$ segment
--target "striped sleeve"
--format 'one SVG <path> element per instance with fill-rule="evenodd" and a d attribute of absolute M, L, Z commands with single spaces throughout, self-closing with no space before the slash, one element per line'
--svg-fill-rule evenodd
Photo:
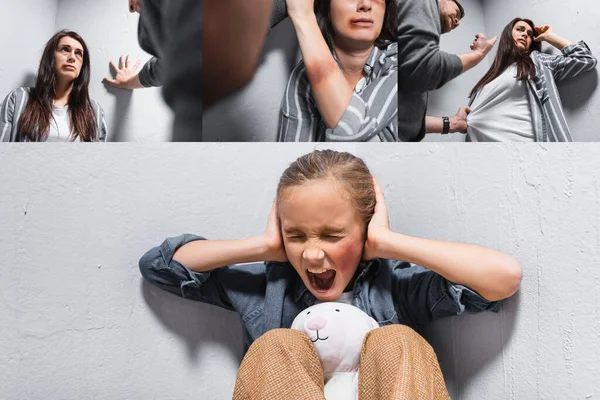
<path fill-rule="evenodd" d="M 101 106 L 97 102 L 93 101 L 92 102 L 96 114 L 97 132 L 97 141 L 102 142 L 107 142 L 107 126 L 104 112 Z"/>
<path fill-rule="evenodd" d="M 581 41 L 563 48 L 560 55 L 552 55 L 539 53 L 540 62 L 550 70 L 556 82 L 566 79 L 574 77 L 583 72 L 591 70 L 597 66 L 597 60 L 585 42 Z"/>
<path fill-rule="evenodd" d="M 13 122 L 15 106 L 16 95 L 16 91 L 12 90 L 6 97 L 0 106 L 0 142 L 7 142 L 11 141 L 12 132 L 13 128 Z"/>
<path fill-rule="evenodd" d="M 397 119 L 398 111 L 398 71 L 395 61 L 391 60 L 389 69 L 377 78 L 370 82 L 360 94 L 354 92 L 349 105 L 336 126 L 332 129 L 328 129 L 326 133 L 326 141 L 367 141 Z"/>
<path fill-rule="evenodd" d="M 278 132 L 278 141 L 283 142 L 300 142 L 313 141 L 317 140 L 316 135 L 318 124 L 319 115 L 311 93 L 310 86 L 306 72 L 306 69 L 302 61 L 292 72 L 281 104 L 279 125 Z"/>

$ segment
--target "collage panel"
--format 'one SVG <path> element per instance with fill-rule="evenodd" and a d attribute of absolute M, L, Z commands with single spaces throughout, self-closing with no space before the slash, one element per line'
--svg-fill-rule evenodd
<path fill-rule="evenodd" d="M 406 140 L 492 142 L 568 142 L 573 141 L 596 142 L 600 139 L 592 121 L 598 114 L 599 106 L 597 59 L 600 45 L 595 34 L 597 4 L 588 0 L 561 1 L 425 0 L 401 0 L 399 4 L 399 123 Z"/>
<path fill-rule="evenodd" d="M 452 146 L 432 143 L 397 148 L 375 144 L 330 145 L 315 150 L 313 144 L 239 144 L 184 145 L 81 147 L 2 146 L 0 158 L 10 173 L 0 178 L 10 192 L 0 191 L 0 251 L 3 256 L 0 271 L 0 358 L 4 370 L 0 394 L 3 399 L 62 399 L 233 398 L 272 399 L 329 398 L 309 395 L 316 386 L 305 386 L 304 368 L 288 369 L 300 360 L 313 367 L 307 373 L 328 377 L 339 357 L 351 368 L 353 356 L 360 352 L 364 331 L 370 332 L 365 350 L 377 360 L 395 360 L 367 378 L 391 388 L 403 381 L 410 389 L 404 397 L 386 396 L 367 385 L 372 398 L 441 399 L 584 399 L 598 392 L 597 368 L 600 355 L 598 332 L 600 213 L 600 163 L 595 146 L 482 146 Z M 368 261 L 358 262 L 365 220 L 350 212 L 376 191 L 377 207 L 366 231 Z M 299 184 L 300 172 L 308 173 L 323 167 L 340 186 L 330 185 L 312 175 L 309 183 Z M 312 340 L 331 336 L 332 341 L 315 342 L 319 353 L 310 352 L 311 341 L 297 341 L 303 328 Z M 336 381 L 338 390 L 353 390 L 351 369 Z M 425 395 L 408 382 L 430 382 L 436 395 Z M 394 376 L 399 348 L 407 350 L 403 371 Z M 370 245 L 375 237 L 391 236 L 389 249 Z M 357 190 L 374 175 L 379 189 Z M 340 310 L 319 319 L 308 320 L 333 305 Z M 111 166 L 90 172 L 80 166 L 107 163 Z M 342 292 L 355 271 L 360 271 L 350 292 Z M 277 239 L 277 220 L 282 226 L 283 253 Z M 344 318 L 351 299 L 354 315 Z M 373 329 L 363 311 L 381 327 Z M 319 357 L 332 369 L 322 371 Z M 281 348 L 286 342 L 296 346 L 290 351 Z M 272 396 L 259 392 L 276 388 Z M 412 333 L 411 326 L 431 347 Z M 276 198 L 279 218 L 272 210 Z M 362 366 L 358 375 L 373 370 Z M 274 354 L 264 346 L 283 350 Z M 335 303 L 326 301 L 342 293 Z"/>

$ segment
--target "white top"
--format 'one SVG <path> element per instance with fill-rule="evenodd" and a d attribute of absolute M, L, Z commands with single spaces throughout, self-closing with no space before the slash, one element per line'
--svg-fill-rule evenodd
<path fill-rule="evenodd" d="M 472 142 L 492 141 L 497 142 L 501 141 L 530 142 L 535 141 L 532 117 L 528 94 L 527 81 L 516 79 L 517 71 L 516 62 L 510 66 L 498 77 L 484 86 L 479 92 L 471 105 L 472 112 L 468 114 L 467 119 L 468 128 L 467 134 Z"/>
<path fill-rule="evenodd" d="M 50 127 L 49 134 L 47 140 L 49 142 L 63 142 L 72 140 L 71 135 L 71 128 L 70 117 L 68 111 L 68 106 L 58 107 L 60 106 L 53 105 L 52 117 L 50 121 Z"/>
<path fill-rule="evenodd" d="M 344 303 L 350 305 L 352 305 L 353 291 L 349 291 L 347 292 L 343 292 L 338 299 L 334 300 L 337 302 Z M 323 303 L 323 302 L 316 299 L 314 305 L 318 304 Z"/>

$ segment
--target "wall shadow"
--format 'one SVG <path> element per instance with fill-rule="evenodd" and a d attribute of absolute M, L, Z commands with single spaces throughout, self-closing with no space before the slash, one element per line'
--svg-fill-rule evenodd
<path fill-rule="evenodd" d="M 109 129 L 107 141 L 116 142 L 120 142 L 127 141 L 126 132 L 125 134 L 124 129 L 131 102 L 131 99 L 133 94 L 133 90 L 123 89 L 116 88 L 103 80 L 103 84 L 108 93 L 114 96 L 115 100 L 112 115 L 112 122 Z M 116 73 L 113 67 L 109 64 L 109 72 L 113 79 Z"/>
<path fill-rule="evenodd" d="M 210 305 L 181 298 L 158 288 L 141 279 L 140 286 L 144 300 L 153 314 L 168 331 L 172 333 L 186 345 L 188 360 L 195 362 L 200 356 L 203 348 L 212 347 L 216 344 L 221 348 L 225 348 L 241 363 L 244 351 L 244 333 L 240 318 L 236 313 Z"/>
<path fill-rule="evenodd" d="M 21 87 L 34 87 L 35 85 L 36 75 L 32 73 L 27 73 L 23 78 L 21 82 Z"/>
<path fill-rule="evenodd" d="M 436 352 L 448 389 L 451 398 L 461 398 L 461 388 L 468 387 L 470 381 L 485 371 L 485 367 L 501 355 L 506 345 L 511 341 L 515 328 L 521 296 L 520 291 L 505 301 L 503 306 L 499 313 L 486 312 L 475 315 L 464 315 L 448 318 L 435 322 L 425 329 L 423 333 Z"/>
<path fill-rule="evenodd" d="M 574 78 L 563 81 L 559 83 L 559 90 L 561 97 L 563 108 L 567 110 L 576 110 L 586 105 L 598 87 L 598 71 L 595 69 L 592 71 L 584 73 Z"/>

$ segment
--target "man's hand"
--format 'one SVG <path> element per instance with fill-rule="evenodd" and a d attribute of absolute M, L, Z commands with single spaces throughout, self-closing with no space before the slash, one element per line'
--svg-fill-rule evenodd
<path fill-rule="evenodd" d="M 134 89 L 143 88 L 144 86 L 140 83 L 137 70 L 140 64 L 139 59 L 132 68 L 130 65 L 129 55 L 125 59 L 122 55 L 118 66 L 112 61 L 110 61 L 111 66 L 115 69 L 115 79 L 105 78 L 104 81 L 118 88 L 125 89 Z"/>
<path fill-rule="evenodd" d="M 134 12 L 140 13 L 141 11 L 141 0 L 129 0 L 129 11 L 132 13 L 136 13 Z"/>
<path fill-rule="evenodd" d="M 457 132 L 462 133 L 467 133 L 468 124 L 467 123 L 467 115 L 472 111 L 468 106 L 460 107 L 455 116 L 450 118 L 450 128 L 449 133 L 455 133 Z"/>
<path fill-rule="evenodd" d="M 498 38 L 499 37 L 495 36 L 488 41 L 484 34 L 478 33 L 475 38 L 470 47 L 473 52 L 480 52 L 484 56 L 488 54 L 495 44 Z"/>

